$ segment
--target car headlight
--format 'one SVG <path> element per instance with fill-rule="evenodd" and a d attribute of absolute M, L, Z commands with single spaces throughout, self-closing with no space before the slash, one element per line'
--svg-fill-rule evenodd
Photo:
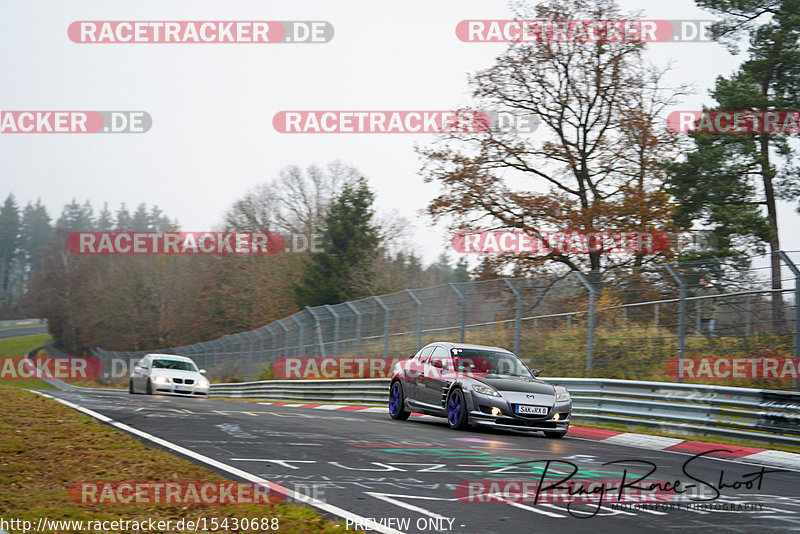
<path fill-rule="evenodd" d="M 169 378 L 168 378 L 164 376 L 154 376 L 153 381 L 157 384 L 163 384 L 161 385 L 169 384 L 170 382 Z"/>
<path fill-rule="evenodd" d="M 209 386 L 209 382 L 208 380 L 204 378 L 200 378 L 197 382 L 197 385 L 202 388 L 204 388 Z"/>
<path fill-rule="evenodd" d="M 479 384 L 472 385 L 473 390 L 481 394 L 498 397 L 501 395 L 497 391 L 492 388 L 491 387 Z"/>
<path fill-rule="evenodd" d="M 566 391 L 562 391 L 557 393 L 556 398 L 556 402 L 565 402 L 570 400 L 571 399 L 570 394 Z"/>

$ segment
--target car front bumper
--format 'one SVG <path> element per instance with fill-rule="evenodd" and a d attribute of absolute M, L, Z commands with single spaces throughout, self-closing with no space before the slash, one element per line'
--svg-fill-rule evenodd
<path fill-rule="evenodd" d="M 189 397 L 200 396 L 207 397 L 209 393 L 209 386 L 203 387 L 191 385 L 179 384 L 174 384 L 163 384 L 153 385 L 153 393 L 157 394 L 161 394 L 181 396 Z"/>
<path fill-rule="evenodd" d="M 468 403 L 469 409 L 469 420 L 471 424 L 517 431 L 532 432 L 540 431 L 553 432 L 566 432 L 569 427 L 572 408 L 572 401 L 550 403 L 548 413 L 544 415 L 521 415 L 514 413 L 513 403 L 503 397 L 493 397 L 470 392 Z M 491 408 L 500 408 L 501 414 L 497 416 L 491 414 Z M 558 419 L 553 418 L 558 413 Z"/>

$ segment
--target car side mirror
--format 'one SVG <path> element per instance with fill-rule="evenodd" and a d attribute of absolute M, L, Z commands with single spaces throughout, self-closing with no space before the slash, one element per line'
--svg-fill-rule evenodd
<path fill-rule="evenodd" d="M 534 377 L 538 377 L 540 375 L 541 371 L 542 370 L 536 369 L 531 369 L 531 372 Z"/>
<path fill-rule="evenodd" d="M 205 369 L 201 369 L 200 368 L 199 373 L 204 374 L 206 374 L 206 370 Z"/>

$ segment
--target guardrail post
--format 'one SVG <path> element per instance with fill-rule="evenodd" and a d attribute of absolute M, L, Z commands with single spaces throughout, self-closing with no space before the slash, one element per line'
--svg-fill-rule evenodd
<path fill-rule="evenodd" d="M 322 358 L 326 357 L 324 345 L 324 338 L 322 332 L 321 326 L 318 317 L 311 307 L 307 306 L 306 305 L 306 309 L 313 318 L 315 322 L 315 328 Z M 313 350 L 312 355 L 313 357 Z"/>
<path fill-rule="evenodd" d="M 589 293 L 588 314 L 586 365 L 586 369 L 585 374 L 587 378 L 591 375 L 593 366 L 593 352 L 595 333 L 595 329 L 596 315 L 595 311 L 597 290 L 585 274 L 576 270 L 575 272 L 586 289 Z"/>
<path fill-rule="evenodd" d="M 389 340 L 390 330 L 391 312 L 390 308 L 383 303 L 379 296 L 373 296 L 374 300 L 378 303 L 385 312 L 384 329 L 384 348 L 383 357 L 388 359 Z"/>
<path fill-rule="evenodd" d="M 515 320 L 513 350 L 514 354 L 519 355 L 520 347 L 521 325 L 523 297 L 518 288 L 514 285 L 512 281 L 506 278 L 504 282 L 514 294 L 516 298 L 515 309 Z"/>
<path fill-rule="evenodd" d="M 333 335 L 334 339 L 334 352 L 338 358 L 340 354 L 340 348 L 339 344 L 340 336 L 340 315 L 335 311 L 333 306 L 329 305 L 325 305 L 326 310 L 334 317 L 334 331 Z"/>
<path fill-rule="evenodd" d="M 424 316 L 424 309 L 422 301 L 414 294 L 412 290 L 406 290 L 406 291 L 416 304 L 418 309 L 417 326 L 417 331 L 416 350 L 417 352 L 421 349 L 422 345 L 422 336 Z"/>
<path fill-rule="evenodd" d="M 344 302 L 353 312 L 356 316 L 356 336 L 355 357 L 359 357 L 362 338 L 362 314 L 358 311 L 357 307 L 350 302 Z"/>
<path fill-rule="evenodd" d="M 784 251 L 777 251 L 779 257 L 789 268 L 795 277 L 795 298 L 794 331 L 793 356 L 795 371 L 800 363 L 800 269 L 795 265 Z M 799 380 L 796 376 L 793 380 L 793 388 L 798 389 Z"/>
<path fill-rule="evenodd" d="M 683 361 L 685 353 L 685 347 L 687 308 L 686 304 L 687 290 L 687 284 L 671 264 L 665 264 L 666 269 L 679 286 L 679 299 L 678 352 L 678 371 L 677 382 L 682 382 L 683 378 Z"/>
<path fill-rule="evenodd" d="M 460 342 L 463 343 L 465 342 L 466 318 L 467 309 L 466 304 L 466 298 L 462 291 L 459 290 L 455 284 L 451 282 L 448 284 L 454 291 L 458 296 L 460 300 L 461 310 L 461 323 Z"/>

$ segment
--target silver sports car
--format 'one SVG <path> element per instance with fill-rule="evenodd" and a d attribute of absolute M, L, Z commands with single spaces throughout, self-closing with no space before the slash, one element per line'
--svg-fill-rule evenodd
<path fill-rule="evenodd" d="M 411 412 L 446 417 L 451 428 L 463 429 L 471 425 L 481 425 L 518 431 L 542 431 L 547 437 L 560 438 L 567 434 L 572 406 L 570 395 L 565 388 L 549 384 L 537 379 L 538 370 L 532 371 L 514 354 L 502 348 L 446 342 L 437 342 L 427 345 L 411 358 L 396 364 L 390 385 L 389 413 L 393 419 L 406 420 Z"/>

